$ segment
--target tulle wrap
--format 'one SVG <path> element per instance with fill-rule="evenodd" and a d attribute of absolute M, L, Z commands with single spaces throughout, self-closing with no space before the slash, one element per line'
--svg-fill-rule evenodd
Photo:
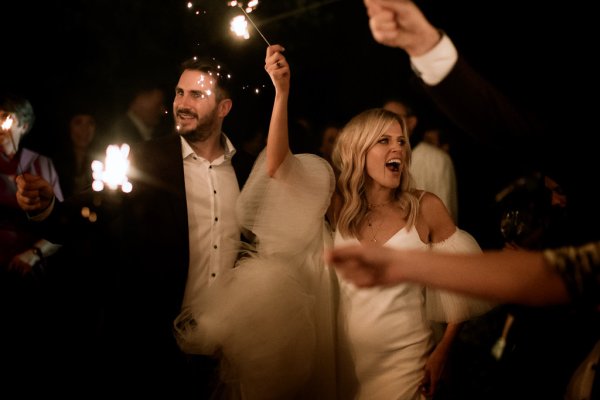
<path fill-rule="evenodd" d="M 445 290 L 428 287 L 426 289 L 426 314 L 429 320 L 441 322 L 460 322 L 483 314 L 491 310 L 496 304 L 491 302 Z M 442 242 L 432 243 L 430 246 L 431 251 L 440 252 L 471 254 L 483 252 L 475 239 L 467 232 L 458 228 L 452 235 Z"/>
<path fill-rule="evenodd" d="M 266 174 L 264 151 L 259 157 L 247 182 L 240 195 L 237 206 L 237 217 L 242 229 L 253 241 L 235 267 L 215 280 L 197 303 L 182 312 L 175 324 L 180 348 L 189 353 L 214 355 L 221 357 L 221 375 L 225 388 L 222 398 L 266 399 L 336 398 L 335 351 L 335 274 L 323 265 L 322 254 L 325 239 L 331 234 L 325 229 L 324 216 L 333 191 L 334 177 L 330 166 L 325 160 L 313 155 L 288 155 L 272 179 Z"/>

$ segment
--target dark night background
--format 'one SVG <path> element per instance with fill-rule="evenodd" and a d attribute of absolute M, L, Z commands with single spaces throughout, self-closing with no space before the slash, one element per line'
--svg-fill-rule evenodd
<path fill-rule="evenodd" d="M 21 1 L 2 4 L 0 34 L 3 39 L 0 88 L 21 92 L 30 98 L 39 118 L 27 144 L 42 152 L 52 153 L 59 134 L 62 113 L 73 101 L 94 102 L 102 117 L 100 127 L 125 108 L 124 98 L 129 83 L 143 76 L 161 82 L 170 96 L 177 81 L 179 62 L 192 55 L 209 54 L 221 59 L 233 72 L 239 90 L 226 132 L 235 138 L 251 125 L 263 123 L 269 115 L 272 98 L 271 83 L 262 66 L 266 44 L 250 26 L 250 40 L 237 39 L 229 30 L 229 19 L 240 10 L 227 6 L 227 0 L 194 1 L 190 10 L 185 1 L 135 0 L 60 0 L 33 4 Z M 572 2 L 556 7 L 547 2 L 510 0 L 470 1 L 425 0 L 417 2 L 431 21 L 450 35 L 461 53 L 482 73 L 517 103 L 559 127 L 547 140 L 557 142 L 556 162 L 565 173 L 565 185 L 578 191 L 577 197 L 585 200 L 576 210 L 582 215 L 597 208 L 589 192 L 597 181 L 597 122 L 595 77 L 597 66 L 591 59 L 598 47 L 589 6 Z M 316 127 L 328 120 L 347 121 L 350 117 L 367 108 L 378 106 L 384 97 L 414 90 L 409 83 L 411 75 L 408 59 L 402 51 L 378 45 L 371 37 L 362 0 L 262 0 L 251 16 L 270 42 L 283 44 L 292 69 L 291 115 L 307 117 Z M 430 102 L 416 92 L 418 105 L 425 116 L 446 125 L 453 136 L 453 155 L 458 171 L 461 225 L 486 243 L 482 215 L 489 214 L 494 194 L 514 177 L 511 155 L 482 145 L 462 133 L 437 114 Z M 263 86 L 264 90 L 258 96 L 248 89 Z M 587 220 L 593 227 L 597 219 Z"/>

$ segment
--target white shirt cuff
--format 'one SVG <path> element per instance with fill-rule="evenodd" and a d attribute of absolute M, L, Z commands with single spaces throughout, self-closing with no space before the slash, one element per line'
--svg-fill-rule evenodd
<path fill-rule="evenodd" d="M 447 35 L 443 32 L 441 40 L 429 52 L 417 57 L 411 57 L 410 61 L 415 72 L 427 85 L 434 86 L 441 82 L 449 73 L 457 62 L 458 57 L 458 53 L 455 46 Z"/>

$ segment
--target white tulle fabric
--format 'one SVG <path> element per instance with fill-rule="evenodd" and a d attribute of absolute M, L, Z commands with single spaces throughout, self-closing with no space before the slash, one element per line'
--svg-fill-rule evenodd
<path fill-rule="evenodd" d="M 426 314 L 428 319 L 432 321 L 445 322 L 460 322 L 483 314 L 491 310 L 496 304 L 476 298 L 444 290 L 427 287 L 426 292 Z M 473 237 L 467 232 L 458 228 L 455 233 L 442 242 L 434 243 L 430 244 L 431 250 L 436 252 L 459 253 L 470 254 L 482 252 L 481 248 Z"/>
<path fill-rule="evenodd" d="M 237 399 L 336 399 L 335 350 L 335 296 L 337 284 L 335 273 L 324 266 L 322 258 L 324 243 L 330 234 L 325 228 L 324 217 L 334 186 L 333 172 L 327 161 L 312 155 L 288 155 L 273 178 L 268 177 L 265 166 L 265 154 L 261 153 L 240 195 L 237 206 L 237 216 L 242 230 L 254 236 L 254 245 L 249 246 L 247 253 L 230 272 L 219 277 L 198 302 L 181 314 L 175 324 L 179 343 L 183 350 L 189 353 L 216 355 L 221 357 L 221 374 L 224 388 L 218 398 Z"/>

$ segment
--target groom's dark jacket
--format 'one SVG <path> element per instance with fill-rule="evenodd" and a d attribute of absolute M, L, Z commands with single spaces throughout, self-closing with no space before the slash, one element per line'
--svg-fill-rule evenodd
<path fill-rule="evenodd" d="M 48 221 L 43 224 L 48 235 L 55 234 L 69 251 L 71 261 L 81 265 L 100 300 L 100 315 L 98 341 L 101 373 L 110 384 L 116 380 L 134 387 L 176 389 L 179 384 L 191 383 L 192 377 L 186 376 L 186 358 L 178 349 L 173 333 L 173 321 L 180 311 L 189 267 L 189 248 L 187 206 L 180 135 L 173 135 L 135 144 L 130 153 L 130 179 L 134 189 L 128 194 L 108 189 L 98 193 L 88 191 L 57 205 Z M 232 161 L 240 186 L 246 181 L 249 171 L 241 170 L 233 156 Z M 81 216 L 84 206 L 96 213 L 97 219 L 94 223 Z"/>

